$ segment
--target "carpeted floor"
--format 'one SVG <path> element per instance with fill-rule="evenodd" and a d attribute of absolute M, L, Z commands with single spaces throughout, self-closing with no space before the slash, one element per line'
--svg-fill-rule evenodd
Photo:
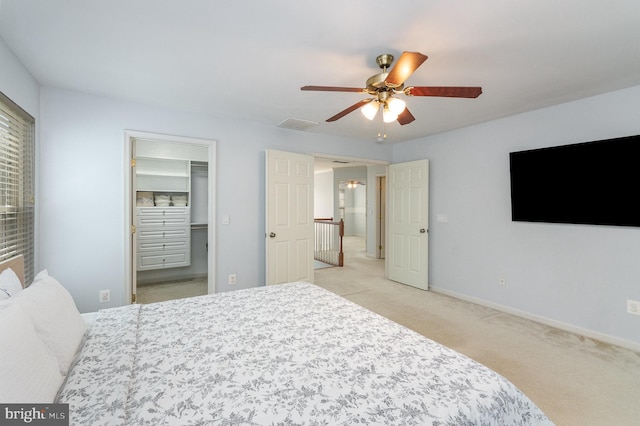
<path fill-rule="evenodd" d="M 364 240 L 352 237 L 345 239 L 345 267 L 315 270 L 315 283 L 438 342 L 454 349 L 488 366 L 511 381 L 536 403 L 557 425 L 640 425 L 640 353 L 593 340 L 525 319 L 430 291 L 424 291 L 384 279 L 384 261 L 365 257 Z"/>
<path fill-rule="evenodd" d="M 185 280 L 170 281 L 159 283 L 138 285 L 136 295 L 138 303 L 151 303 L 174 299 L 197 296 L 207 294 L 207 276 L 201 278 L 197 278 Z"/>
<path fill-rule="evenodd" d="M 365 257 L 364 238 L 346 237 L 344 241 L 345 266 L 320 269 L 315 270 L 315 283 L 348 299 L 438 342 L 454 349 L 488 366 L 514 383 L 530 398 L 559 426 L 590 425 L 617 426 L 640 425 L 640 353 L 586 338 L 528 320 L 431 291 L 424 291 L 384 279 L 384 261 Z M 138 287 L 138 300 L 142 303 L 206 294 L 206 280 L 188 282 L 170 283 Z"/>

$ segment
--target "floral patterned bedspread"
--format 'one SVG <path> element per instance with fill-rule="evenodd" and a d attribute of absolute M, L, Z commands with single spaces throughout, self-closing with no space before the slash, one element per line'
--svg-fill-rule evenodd
<path fill-rule="evenodd" d="M 481 364 L 310 283 L 291 283 L 145 305 L 133 305 L 101 311 L 76 362 L 58 396 L 58 402 L 70 403 L 70 425 L 199 425 L 206 424 L 237 425 L 517 425 L 552 424 L 539 409 L 509 381 Z"/>

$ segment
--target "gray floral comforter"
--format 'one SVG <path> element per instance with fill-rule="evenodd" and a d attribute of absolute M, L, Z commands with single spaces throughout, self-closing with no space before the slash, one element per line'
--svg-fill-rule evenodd
<path fill-rule="evenodd" d="M 552 424 L 542 412 L 512 384 L 496 373 L 470 359 L 312 284 L 292 283 L 146 305 L 133 305 L 101 311 L 76 362 L 58 396 L 58 402 L 70 403 L 71 425 L 354 425 L 517 425 Z"/>

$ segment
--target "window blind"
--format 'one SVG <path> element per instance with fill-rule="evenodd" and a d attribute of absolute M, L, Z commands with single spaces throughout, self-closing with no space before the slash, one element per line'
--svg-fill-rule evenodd
<path fill-rule="evenodd" d="M 27 285 L 32 282 L 34 273 L 34 197 L 34 182 L 35 120 L 20 107 L 0 92 L 0 261 L 22 254 L 25 261 L 25 281 Z"/>

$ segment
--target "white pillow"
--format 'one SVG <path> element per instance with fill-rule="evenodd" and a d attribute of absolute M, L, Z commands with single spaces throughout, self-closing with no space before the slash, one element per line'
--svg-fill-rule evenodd
<path fill-rule="evenodd" d="M 52 403 L 63 380 L 60 373 L 57 360 L 36 334 L 35 330 L 27 314 L 12 303 L 2 302 L 0 306 L 0 399 L 1 403 Z"/>
<path fill-rule="evenodd" d="M 72 297 L 67 290 L 44 270 L 37 275 L 33 283 L 17 295 L 4 302 L 12 303 L 24 310 L 31 320 L 38 336 L 50 350 L 58 361 L 60 373 L 66 375 L 74 358 L 86 330 L 86 324 L 76 307 Z"/>
<path fill-rule="evenodd" d="M 11 268 L 8 268 L 0 273 L 0 300 L 8 299 L 8 298 L 13 296 L 20 292 L 23 289 L 19 278 Z"/>

